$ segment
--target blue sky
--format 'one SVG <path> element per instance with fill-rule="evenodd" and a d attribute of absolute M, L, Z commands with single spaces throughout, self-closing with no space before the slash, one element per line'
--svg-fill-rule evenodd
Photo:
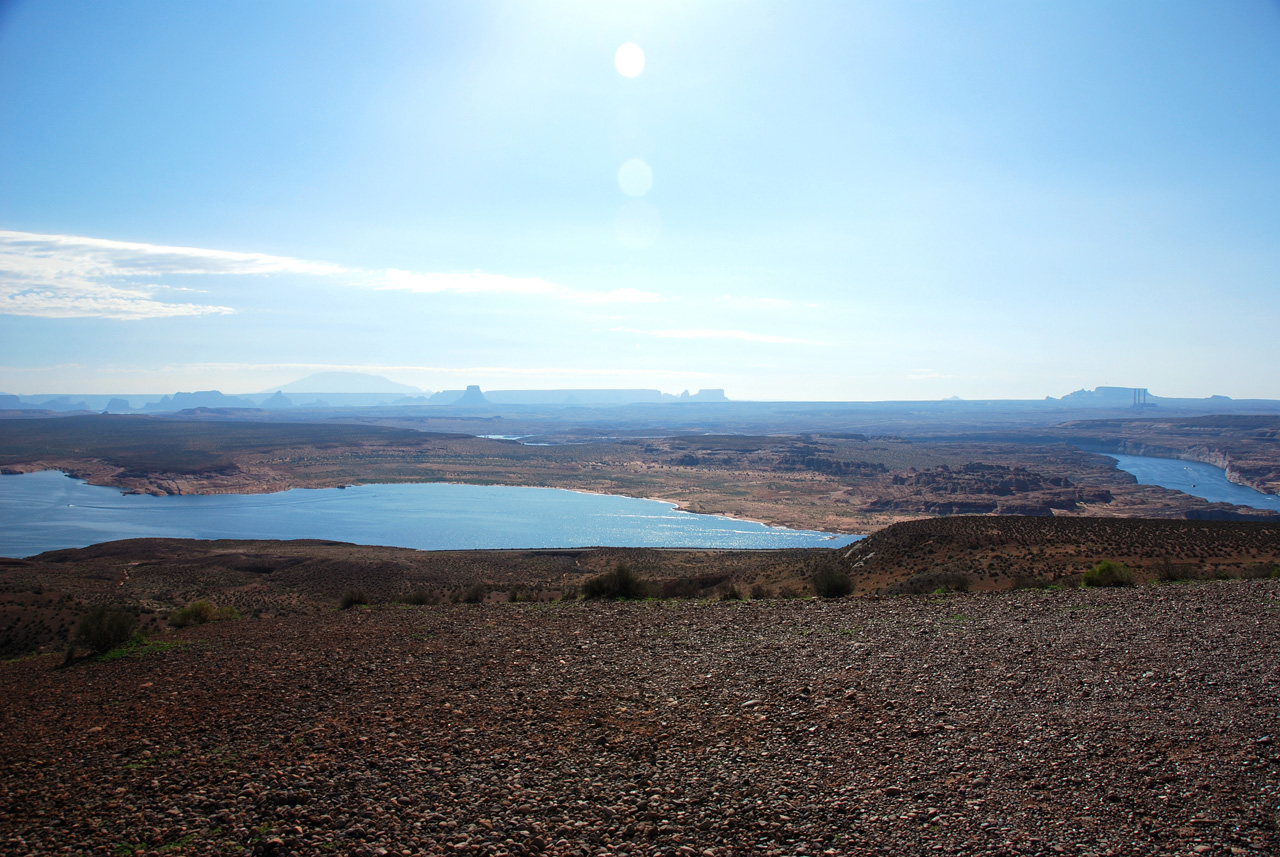
<path fill-rule="evenodd" d="M 1280 396 L 1280 5 L 1274 2 L 556 2 L 18 2 L 0 5 L 0 392 L 258 391 L 321 370 L 367 371 L 426 388 L 723 387 L 732 399 L 1038 398 L 1102 384 L 1147 387 L 1160 396 Z M 643 50 L 643 71 L 620 74 L 615 54 L 629 42 Z M 618 173 L 627 162 L 652 184 L 623 188 Z"/>

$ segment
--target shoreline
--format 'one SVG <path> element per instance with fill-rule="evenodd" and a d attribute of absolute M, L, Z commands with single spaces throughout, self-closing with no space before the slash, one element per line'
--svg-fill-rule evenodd
<path fill-rule="evenodd" d="M 328 485 L 272 485 L 269 490 L 236 491 L 229 488 L 150 494 L 157 497 L 172 496 L 190 497 L 224 495 L 246 498 L 298 491 L 335 491 L 358 487 L 451 485 L 466 489 L 517 489 L 508 499 L 529 524 L 524 535 L 565 539 L 556 543 L 488 544 L 492 537 L 459 528 L 458 533 L 473 544 L 448 544 L 448 529 L 413 529 L 407 518 L 402 526 L 394 514 L 384 532 L 365 532 L 363 510 L 371 501 L 376 506 L 381 501 L 376 494 L 354 509 L 355 518 L 343 518 L 350 533 L 319 535 L 311 531 L 315 522 L 305 516 L 295 521 L 285 517 L 279 533 L 243 524 L 225 534 L 183 536 L 178 533 L 154 536 L 159 538 L 242 539 L 280 540 L 329 538 L 370 547 L 395 547 L 423 551 L 549 550 L 595 548 L 697 550 L 782 550 L 794 548 L 841 548 L 859 540 L 866 535 L 775 524 L 736 515 L 693 511 L 672 500 L 586 489 L 548 486 L 437 480 L 418 481 L 398 480 L 385 482 L 344 482 Z M 565 532 L 545 532 L 541 522 L 554 520 L 538 510 L 539 500 L 532 509 L 521 509 L 520 490 L 538 490 L 658 504 L 658 508 L 623 514 L 622 518 L 645 518 L 634 533 L 614 513 L 589 503 L 583 520 L 594 523 L 593 514 L 605 515 L 598 525 L 577 533 L 571 523 Z M 26 540 L 18 538 L 14 558 L 23 558 L 52 550 L 87 547 L 100 542 L 151 536 L 140 533 L 153 525 L 162 531 L 173 525 L 197 533 L 202 530 L 184 526 L 182 517 L 176 525 L 165 516 L 152 523 L 149 516 L 161 513 L 165 506 L 148 504 L 131 513 L 126 505 L 107 513 L 108 528 L 101 534 L 91 531 L 90 536 L 106 535 L 88 542 L 76 537 L 65 544 L 21 544 Z M 120 497 L 136 496 L 144 493 L 119 483 L 123 480 L 86 478 L 86 473 L 52 467 L 7 468 L 9 476 L 48 474 L 52 478 L 69 478 L 87 488 L 118 492 Z M 71 521 L 65 525 L 73 536 L 85 529 L 86 522 L 70 512 Z M 43 484 L 32 487 L 38 499 L 49 491 L 64 496 L 68 489 L 48 488 Z M 419 495 L 428 508 L 449 496 L 438 493 Z M 687 520 L 680 528 L 688 532 L 671 532 L 671 520 L 678 517 Z M 463 497 L 483 504 L 483 494 L 471 493 Z M 244 511 L 243 505 L 230 500 L 225 508 Z M 649 526 L 649 519 L 656 521 L 667 518 L 666 526 Z M 646 541 L 660 541 L 667 536 L 674 536 L 670 542 L 650 545 Z M 783 542 L 779 544 L 736 544 L 740 542 Z M 284 508 L 293 508 L 295 501 L 283 500 Z M 793 541 L 816 542 L 812 544 L 786 544 Z M 416 545 L 410 532 L 422 537 Z M 602 535 L 604 542 L 589 541 Z M 90 501 L 77 500 L 68 507 Z M 523 537 L 519 527 L 513 535 Z M 560 517 L 571 522 L 576 516 Z M 120 521 L 109 517 L 119 513 Z M 97 527 L 89 520 L 90 531 Z"/>

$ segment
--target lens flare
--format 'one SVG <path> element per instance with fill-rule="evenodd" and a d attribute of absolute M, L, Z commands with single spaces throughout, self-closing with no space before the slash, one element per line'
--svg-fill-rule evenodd
<path fill-rule="evenodd" d="M 642 197 L 651 189 L 653 182 L 653 175 L 651 167 L 643 160 L 638 158 L 633 158 L 624 162 L 619 169 L 617 180 L 622 191 L 629 196 L 636 197 Z"/>
<path fill-rule="evenodd" d="M 628 42 L 619 47 L 615 55 L 615 66 L 620 74 L 628 78 L 635 78 L 643 72 L 645 65 L 645 56 L 643 51 L 636 43 Z"/>

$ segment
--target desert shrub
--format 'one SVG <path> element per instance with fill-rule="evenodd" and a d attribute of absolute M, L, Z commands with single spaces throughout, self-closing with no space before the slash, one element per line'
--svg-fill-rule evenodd
<path fill-rule="evenodd" d="M 824 598 L 838 598 L 848 596 L 852 591 L 852 583 L 848 575 L 834 564 L 829 563 L 822 566 L 814 572 L 811 582 L 816 596 Z"/>
<path fill-rule="evenodd" d="M 721 601 L 739 601 L 743 600 L 743 595 L 736 585 L 732 584 L 722 584 L 719 590 L 719 596 Z"/>
<path fill-rule="evenodd" d="M 92 608 L 80 619 L 72 643 L 87 648 L 95 654 L 103 654 L 131 639 L 138 625 L 136 617 L 125 611 L 117 609 L 111 609 L 104 605 L 99 605 Z"/>
<path fill-rule="evenodd" d="M 419 606 L 439 604 L 439 598 L 436 594 L 425 589 L 418 588 L 411 591 L 401 597 L 401 603 Z"/>
<path fill-rule="evenodd" d="M 1156 580 L 1165 583 L 1179 582 L 1192 579 L 1198 576 L 1192 571 L 1175 565 L 1165 556 L 1154 567 Z"/>
<path fill-rule="evenodd" d="M 1024 576 L 1018 576 L 1013 581 L 1011 589 L 1018 590 L 1038 589 L 1042 590 L 1050 588 L 1053 584 L 1052 580 L 1042 577 Z"/>
<path fill-rule="evenodd" d="M 193 625 L 206 623 L 212 620 L 217 608 L 213 603 L 207 600 L 199 600 L 189 604 L 185 607 L 172 612 L 169 617 L 169 623 L 176 628 L 183 628 Z"/>
<path fill-rule="evenodd" d="M 659 596 L 665 599 L 670 598 L 691 599 L 699 597 L 701 588 L 697 579 L 689 577 L 683 577 L 672 580 L 662 581 L 659 588 Z"/>
<path fill-rule="evenodd" d="M 1276 576 L 1276 569 L 1266 563 L 1254 563 L 1242 569 L 1240 573 L 1241 578 L 1247 580 L 1264 579 Z"/>
<path fill-rule="evenodd" d="M 367 606 L 369 602 L 366 593 L 361 589 L 353 588 L 347 590 L 343 595 L 340 601 L 340 609 L 345 610 L 358 606 Z"/>
<path fill-rule="evenodd" d="M 513 586 L 508 590 L 507 599 L 509 603 L 515 603 L 526 602 L 532 600 L 532 596 L 524 587 L 518 586 Z"/>
<path fill-rule="evenodd" d="M 488 594 L 488 588 L 483 584 L 477 583 L 472 585 L 462 592 L 459 599 L 462 603 L 473 604 L 480 604 L 484 602 Z"/>
<path fill-rule="evenodd" d="M 578 599 L 580 592 L 578 586 L 567 586 L 562 590 L 560 600 L 563 602 L 573 601 Z"/>
<path fill-rule="evenodd" d="M 649 594 L 649 585 L 636 575 L 627 564 L 620 562 L 614 569 L 587 580 L 582 587 L 583 596 L 588 599 L 633 600 L 646 598 Z"/>
<path fill-rule="evenodd" d="M 761 583 L 757 583 L 751 588 L 750 596 L 753 600 L 768 599 L 772 597 L 772 592 L 769 587 Z"/>
<path fill-rule="evenodd" d="M 940 571 L 920 572 L 903 581 L 886 588 L 884 591 L 886 595 L 915 595 L 942 592 L 967 592 L 971 585 L 971 578 L 966 572 L 953 571 Z"/>
<path fill-rule="evenodd" d="M 1082 585 L 1086 587 L 1124 587 L 1134 585 L 1134 577 L 1132 571 L 1122 563 L 1107 560 L 1103 560 L 1083 574 Z"/>
<path fill-rule="evenodd" d="M 803 594 L 798 588 L 789 584 L 779 587 L 777 594 L 777 598 L 786 600 L 800 598 Z"/>

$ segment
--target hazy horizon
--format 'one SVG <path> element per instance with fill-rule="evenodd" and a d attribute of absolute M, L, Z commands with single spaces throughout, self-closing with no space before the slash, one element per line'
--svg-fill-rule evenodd
<path fill-rule="evenodd" d="M 140 402 L 144 400 L 158 400 L 167 396 L 214 392 L 233 397 L 259 398 L 281 392 L 287 397 L 316 394 L 377 395 L 409 397 L 447 392 L 464 392 L 470 384 L 461 384 L 453 387 L 410 390 L 361 390 L 334 384 L 327 386 L 298 386 L 304 378 L 256 390 L 218 389 L 179 389 L 144 391 L 130 390 L 46 390 L 26 392 L 0 390 L 0 394 L 16 395 L 27 400 L 49 397 L 72 398 L 83 396 L 101 398 L 116 396 Z M 965 401 L 999 401 L 999 398 L 979 399 L 951 396 L 915 399 L 894 398 L 880 399 L 780 399 L 740 397 L 723 388 L 709 387 L 678 389 L 664 389 L 656 387 L 580 387 L 558 388 L 526 386 L 509 388 L 476 386 L 480 387 L 482 393 L 499 392 L 505 393 L 520 392 L 627 390 L 656 391 L 667 396 L 678 396 L 682 393 L 696 394 L 705 390 L 722 391 L 728 401 L 744 403 L 772 403 L 791 402 L 813 404 L 836 403 L 887 403 Z M 1122 385 L 1097 385 L 1077 390 L 1004 400 L 1030 402 L 1064 398 L 1076 393 L 1093 393 L 1103 387 L 1127 392 L 1136 389 L 1144 389 L 1149 399 L 1207 400 L 1224 394 L 1210 393 L 1181 397 L 1168 396 L 1148 388 Z M 1227 398 L 1234 400 L 1253 400 L 1280 401 L 1269 397 L 1244 395 Z M 382 376 L 366 375 L 367 378 L 388 381 L 397 386 L 410 386 Z M 300 400 L 291 400 L 294 405 L 306 404 Z"/>
<path fill-rule="evenodd" d="M 1269 1 L 1144 3 L 495 3 L 41 3 L 18 0 L 0 9 L 0 392 L 30 395 L 219 390 L 241 396 L 319 372 L 364 372 L 425 389 L 722 388 L 736 401 L 912 401 L 946 399 L 1039 399 L 1102 386 L 1142 386 L 1163 397 L 1280 398 L 1280 147 L 1280 6 Z"/>

